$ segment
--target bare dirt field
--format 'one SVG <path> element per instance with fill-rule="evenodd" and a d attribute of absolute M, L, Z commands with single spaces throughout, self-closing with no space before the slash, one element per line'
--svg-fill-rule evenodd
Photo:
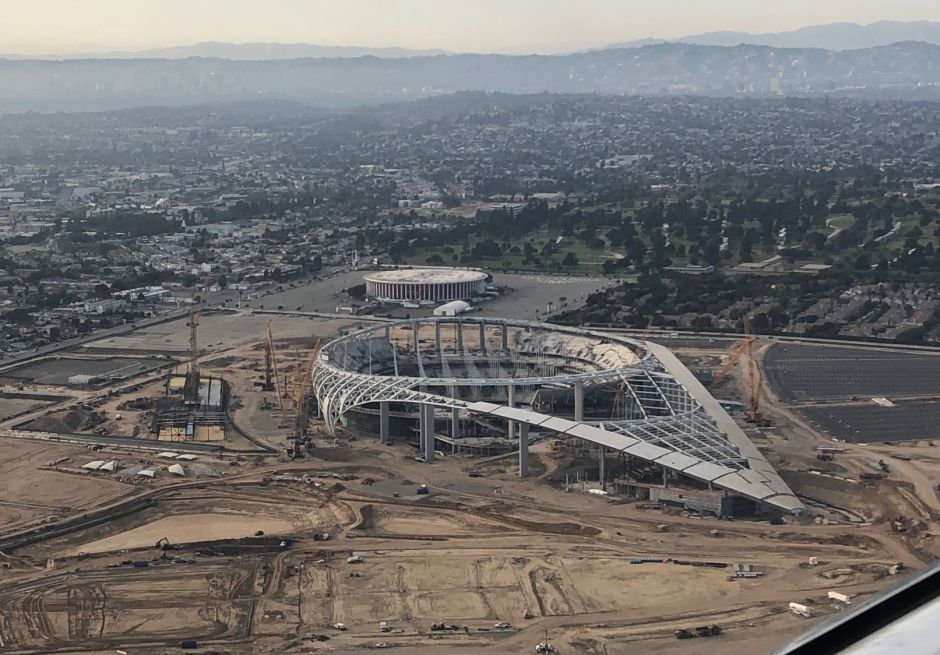
<path fill-rule="evenodd" d="M 190 543 L 204 540 L 210 534 L 215 540 L 236 539 L 253 536 L 259 529 L 267 534 L 286 533 L 292 531 L 292 524 L 286 520 L 274 517 L 235 515 L 228 516 L 204 513 L 166 517 L 108 538 L 96 540 L 63 553 L 65 557 L 78 555 L 80 553 L 103 553 L 151 546 L 162 538 L 166 538 L 172 543 Z"/>
<path fill-rule="evenodd" d="M 530 652 L 547 635 L 564 655 L 617 654 L 635 652 L 696 655 L 731 650 L 741 655 L 758 655 L 844 609 L 826 599 L 832 589 L 862 600 L 907 576 L 888 574 L 896 562 L 916 570 L 940 555 L 940 543 L 935 543 L 940 502 L 934 490 L 940 459 L 927 444 L 851 444 L 831 462 L 816 459 L 816 446 L 832 443 L 769 393 L 766 408 L 775 426 L 751 433 L 809 508 L 810 517 L 775 526 L 754 518 L 728 522 L 561 487 L 566 471 L 592 471 L 597 462 L 576 460 L 544 443 L 532 449 L 533 478 L 520 480 L 510 458 L 482 467 L 484 478 L 467 478 L 468 459 L 446 456 L 429 465 L 415 462 L 409 445 L 378 445 L 371 437 L 341 429 L 334 441 L 311 425 L 317 447 L 304 459 L 288 460 L 282 447 L 290 412 L 260 407 L 275 396 L 257 389 L 265 316 L 206 315 L 207 352 L 202 363 L 232 382 L 239 405 L 232 415 L 245 433 L 278 446 L 271 452 L 200 454 L 182 478 L 170 475 L 156 450 L 111 444 L 96 452 L 77 444 L 35 441 L 0 434 L 0 541 L 13 545 L 0 548 L 0 629 L 5 653 L 124 651 L 147 655 L 176 651 L 182 639 L 197 639 L 202 653 L 361 653 L 384 641 L 402 655 Z M 287 318 L 275 321 L 276 344 L 285 370 L 295 371 L 309 354 L 314 340 L 351 323 Z M 137 349 L 186 346 L 186 330 L 177 325 L 130 336 L 125 346 Z M 154 391 L 146 386 L 112 397 L 89 391 L 84 399 L 112 418 L 121 403 Z M 674 630 L 719 624 L 725 634 L 710 639 L 676 640 Z M 79 466 L 93 459 L 118 461 L 115 473 L 84 473 Z M 763 574 L 759 579 L 732 579 L 732 563 L 747 563 Z M 786 611 L 791 600 L 811 605 L 815 618 L 806 621 Z M 862 481 L 860 473 L 878 471 L 878 460 L 889 461 L 889 477 Z M 141 480 L 134 472 L 147 465 L 159 468 L 155 480 Z M 457 627 L 452 631 L 431 630 L 440 621 Z M 428 484 L 430 495 L 416 495 L 417 484 Z M 387 621 L 391 632 L 379 632 L 379 621 Z M 733 397 L 739 379 L 724 390 Z M 632 564 L 637 556 L 658 561 Z M 164 536 L 171 546 L 156 547 Z"/>
<path fill-rule="evenodd" d="M 0 482 L 2 489 L 0 496 L 0 533 L 5 533 L 20 525 L 46 517 L 63 516 L 82 507 L 120 495 L 126 489 L 123 484 L 106 480 L 94 479 L 86 475 L 63 473 L 51 469 L 49 465 L 64 458 L 80 462 L 89 452 L 81 447 L 40 442 L 0 439 Z"/>
<path fill-rule="evenodd" d="M 231 653 L 293 652 L 317 643 L 317 652 L 354 653 L 386 640 L 403 653 L 519 652 L 530 649 L 547 631 L 563 653 L 622 652 L 637 648 L 658 653 L 708 653 L 717 645 L 755 654 L 800 632 L 811 624 L 784 611 L 790 600 L 812 603 L 819 618 L 838 612 L 824 597 L 833 588 L 861 599 L 891 582 L 887 567 L 899 559 L 915 567 L 921 562 L 904 535 L 894 534 L 881 523 L 862 528 L 848 524 L 775 526 L 745 521 L 730 524 L 641 509 L 586 494 L 566 494 L 544 482 L 518 480 L 509 473 L 492 472 L 475 486 L 447 488 L 463 464 L 453 457 L 428 467 L 411 461 L 400 446 L 380 447 L 358 440 L 353 463 L 318 462 L 243 464 L 228 478 L 143 488 L 155 505 L 99 526 L 62 535 L 13 551 L 14 565 L 0 580 L 0 619 L 14 653 L 34 649 L 92 652 L 102 646 L 155 654 L 182 638 L 194 638 Z M 395 479 L 425 479 L 435 495 L 423 500 L 372 493 L 359 479 L 365 475 L 396 485 Z M 676 642 L 672 631 L 707 623 L 722 624 L 726 633 L 711 644 Z M 765 574 L 757 580 L 730 580 L 730 562 L 747 562 Z M 457 632 L 431 632 L 431 624 L 442 621 L 460 626 Z M 119 565 L 127 559 L 150 561 L 144 570 Z M 663 563 L 630 564 L 635 556 L 660 557 Z M 166 536 L 173 548 L 163 552 L 153 545 Z M 379 633 L 378 621 L 387 621 L 393 632 Z M 514 627 L 494 632 L 493 624 L 505 621 Z M 349 626 L 345 633 L 330 627 L 339 621 Z M 825 496 L 826 491 L 806 485 L 807 492 Z M 806 565 L 812 555 L 821 559 L 817 567 Z M 313 643 L 312 637 L 326 634 L 331 640 Z M 691 562 L 714 562 L 715 566 L 690 566 Z M 283 537 L 291 543 L 285 550 L 277 546 Z M 346 561 L 355 552 L 362 562 Z M 51 557 L 56 570 L 45 570 Z M 314 540 L 326 532 L 329 541 Z"/>
<path fill-rule="evenodd" d="M 0 397 L 0 420 L 5 420 L 42 407 L 48 404 L 48 401 L 44 401 L 21 397 Z"/>

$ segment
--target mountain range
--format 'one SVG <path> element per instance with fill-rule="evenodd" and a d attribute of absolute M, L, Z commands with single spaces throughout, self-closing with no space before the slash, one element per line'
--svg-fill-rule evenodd
<path fill-rule="evenodd" d="M 307 43 L 233 43 L 212 41 L 194 44 L 133 51 L 117 51 L 89 52 L 65 56 L 60 55 L 27 56 L 15 54 L 0 54 L 0 58 L 49 60 L 70 59 L 182 59 L 194 57 L 240 60 L 272 60 L 306 58 L 351 58 L 367 56 L 382 58 L 397 58 L 448 54 L 443 50 L 422 50 L 394 47 L 381 48 L 352 46 L 329 46 Z"/>
<path fill-rule="evenodd" d="M 683 43 L 699 45 L 734 46 L 743 44 L 768 46 L 782 48 L 819 48 L 833 50 L 861 49 L 908 41 L 917 41 L 940 45 L 940 22 L 918 21 L 882 21 L 864 25 L 853 23 L 836 23 L 806 27 L 788 31 L 758 34 L 732 31 L 711 32 L 671 39 L 646 38 L 613 44 L 591 50 L 632 48 L 667 43 Z M 211 41 L 194 44 L 132 51 L 89 51 L 82 54 L 29 56 L 14 54 L 0 54 L 0 58 L 52 60 L 59 59 L 183 59 L 193 57 L 217 58 L 235 60 L 270 60 L 304 58 L 352 58 L 366 56 L 381 58 L 400 58 L 429 56 L 455 53 L 437 49 L 420 50 L 397 47 L 328 46 L 309 43 L 232 43 Z"/>
<path fill-rule="evenodd" d="M 32 60 L 0 60 L 0 112 L 101 110 L 150 105 L 180 105 L 267 99 L 296 101 L 325 108 L 410 100 L 462 91 L 578 93 L 655 95 L 774 96 L 814 96 L 833 95 L 896 99 L 940 100 L 940 46 L 908 41 L 892 45 L 845 51 L 744 45 L 731 47 L 670 43 L 556 56 L 460 55 L 381 59 L 373 57 L 235 61 L 209 58 L 36 61 Z"/>
<path fill-rule="evenodd" d="M 781 48 L 820 48 L 832 50 L 844 50 L 868 48 L 908 41 L 916 41 L 940 45 L 940 22 L 920 21 L 880 21 L 865 25 L 854 23 L 836 23 L 805 27 L 793 30 L 758 34 L 732 31 L 710 32 L 668 40 L 647 38 L 609 45 L 606 49 L 615 49 L 653 45 L 668 42 L 718 46 L 759 45 Z"/>

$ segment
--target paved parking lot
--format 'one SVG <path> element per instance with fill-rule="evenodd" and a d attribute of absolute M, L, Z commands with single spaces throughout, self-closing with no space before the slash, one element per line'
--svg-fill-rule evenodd
<path fill-rule="evenodd" d="M 800 413 L 818 428 L 838 439 L 856 443 L 867 443 L 940 438 L 940 402 L 903 402 L 896 403 L 894 407 L 884 407 L 874 404 L 808 407 L 801 409 Z"/>
<path fill-rule="evenodd" d="M 159 367 L 165 363 L 161 360 L 145 359 L 127 359 L 117 358 L 85 359 L 53 357 L 41 360 L 7 371 L 4 376 L 39 384 L 62 385 L 68 384 L 70 377 L 77 375 L 88 375 L 111 379 L 124 379 Z"/>
<path fill-rule="evenodd" d="M 763 361 L 768 383 L 783 402 L 805 402 L 850 399 L 854 397 L 866 397 L 933 396 L 940 395 L 940 355 L 897 352 L 885 350 L 778 343 L 770 347 Z"/>

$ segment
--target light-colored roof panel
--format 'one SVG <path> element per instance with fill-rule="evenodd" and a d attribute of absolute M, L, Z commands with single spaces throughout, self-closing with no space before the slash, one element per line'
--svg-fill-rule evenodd
<path fill-rule="evenodd" d="M 551 417 L 540 424 L 540 427 L 555 431 L 556 432 L 565 432 L 579 424 L 576 422 L 561 418 L 555 417 Z"/>
<path fill-rule="evenodd" d="M 168 451 L 158 453 L 157 457 L 171 459 L 179 458 L 179 454 L 174 452 Z"/>
<path fill-rule="evenodd" d="M 751 498 L 761 500 L 774 494 L 766 485 L 749 481 L 735 471 L 716 480 L 715 483 L 721 487 L 740 493 Z"/>
<path fill-rule="evenodd" d="M 630 447 L 625 450 L 626 453 L 640 458 L 649 461 L 653 462 L 657 459 L 666 455 L 674 451 L 671 451 L 655 445 L 643 442 L 640 442 Z"/>
<path fill-rule="evenodd" d="M 402 269 L 384 271 L 370 272 L 363 276 L 364 280 L 371 282 L 392 282 L 402 284 L 430 284 L 476 282 L 486 281 L 487 274 L 481 271 L 462 269 Z"/>
<path fill-rule="evenodd" d="M 709 462 L 702 461 L 683 471 L 683 473 L 690 476 L 703 481 L 710 482 L 720 477 L 728 474 L 731 470 L 725 467 Z"/>
<path fill-rule="evenodd" d="M 467 409 L 472 412 L 485 413 L 489 414 L 503 406 L 498 404 L 483 402 L 476 402 L 468 405 Z"/>
<path fill-rule="evenodd" d="M 798 512 L 806 508 L 797 496 L 790 494 L 776 494 L 763 499 L 764 501 L 777 507 L 792 512 Z"/>
<path fill-rule="evenodd" d="M 749 482 L 755 484 L 767 484 L 772 481 L 771 476 L 766 475 L 764 471 L 760 471 L 745 469 L 738 471 L 739 475 Z"/>
<path fill-rule="evenodd" d="M 519 409 L 513 408 L 506 406 L 500 406 L 495 409 L 487 413 L 492 415 L 510 419 L 519 417 L 520 411 Z"/>
<path fill-rule="evenodd" d="M 185 471 L 180 464 L 172 464 L 166 469 L 171 473 L 181 476 L 185 476 Z"/>
<path fill-rule="evenodd" d="M 617 433 L 607 431 L 597 427 L 581 424 L 574 427 L 566 431 L 566 434 L 579 438 L 586 439 L 609 448 L 620 451 L 636 444 L 637 440 L 631 437 Z"/>
<path fill-rule="evenodd" d="M 198 456 L 193 454 L 181 454 L 176 458 L 179 460 L 189 461 L 193 461 L 198 459 Z"/>
<path fill-rule="evenodd" d="M 549 418 L 549 416 L 523 408 L 515 408 L 517 421 L 518 420 L 522 421 L 531 425 L 540 425 Z"/>
<path fill-rule="evenodd" d="M 102 460 L 95 460 L 85 464 L 80 468 L 88 470 L 98 470 L 106 463 Z"/>
<path fill-rule="evenodd" d="M 656 463 L 674 470 L 680 471 L 684 471 L 700 462 L 698 458 L 693 457 L 677 452 L 672 452 L 657 459 Z"/>
<path fill-rule="evenodd" d="M 150 478 L 154 478 L 156 473 L 155 469 L 150 468 L 146 469 L 143 469 L 137 473 L 137 475 Z"/>

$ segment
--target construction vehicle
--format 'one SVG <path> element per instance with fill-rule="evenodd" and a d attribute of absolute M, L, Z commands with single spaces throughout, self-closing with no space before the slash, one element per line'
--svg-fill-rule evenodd
<path fill-rule="evenodd" d="M 544 640 L 537 645 L 535 649 L 535 653 L 556 653 L 558 652 L 554 645 L 552 645 L 548 637 L 548 633 L 546 629 L 545 633 Z"/>
<path fill-rule="evenodd" d="M 674 632 L 676 639 L 690 639 L 695 638 L 716 636 L 722 634 L 723 631 L 721 627 L 717 625 L 711 625 L 709 626 L 700 626 L 689 629 L 678 629 Z"/>
<path fill-rule="evenodd" d="M 155 545 L 155 548 L 162 550 L 170 549 L 171 545 L 167 537 L 163 537 L 157 541 Z"/>

